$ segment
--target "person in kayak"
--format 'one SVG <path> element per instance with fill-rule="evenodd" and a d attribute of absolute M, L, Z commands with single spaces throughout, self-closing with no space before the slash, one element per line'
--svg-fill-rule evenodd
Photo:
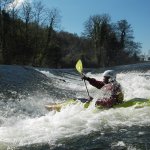
<path fill-rule="evenodd" d="M 95 105 L 98 106 L 100 106 L 108 108 L 113 107 L 113 106 L 123 102 L 124 96 L 124 95 L 122 91 L 121 85 L 116 81 L 116 74 L 114 70 L 108 70 L 103 73 L 103 81 L 99 81 L 93 78 L 88 77 L 84 75 L 82 77 L 83 80 L 87 80 L 91 85 L 97 88 L 102 90 L 103 92 L 103 98 L 99 99 L 98 98 Z"/>

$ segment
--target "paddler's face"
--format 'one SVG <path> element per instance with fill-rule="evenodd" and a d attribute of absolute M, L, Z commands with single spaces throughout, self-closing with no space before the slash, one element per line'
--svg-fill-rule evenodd
<path fill-rule="evenodd" d="M 104 76 L 103 78 L 103 82 L 106 84 L 110 83 L 109 82 L 109 78 L 111 77 L 108 77 Z"/>

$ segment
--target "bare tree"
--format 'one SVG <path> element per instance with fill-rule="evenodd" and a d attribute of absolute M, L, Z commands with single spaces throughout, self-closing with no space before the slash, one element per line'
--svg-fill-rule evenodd
<path fill-rule="evenodd" d="M 7 9 L 9 5 L 10 4 L 14 2 L 14 0 L 0 0 L 0 11 L 4 10 L 8 10 Z"/>
<path fill-rule="evenodd" d="M 108 34 L 109 34 L 110 26 L 109 28 L 109 23 L 110 19 L 109 15 L 105 14 L 101 15 L 96 15 L 92 16 L 86 21 L 84 25 L 85 25 L 84 35 L 87 36 L 87 37 L 92 39 L 95 51 L 95 57 L 97 58 L 98 64 L 104 67 L 105 66 L 106 54 L 107 52 L 105 46 Z"/>
<path fill-rule="evenodd" d="M 25 24 L 25 32 L 26 42 L 25 40 L 26 44 L 28 44 L 29 38 L 29 24 L 32 20 L 33 16 L 32 14 L 32 10 L 31 3 L 27 0 L 23 3 L 22 8 L 23 8 L 22 11 L 22 19 L 24 20 Z"/>
<path fill-rule="evenodd" d="M 48 9 L 47 12 L 47 19 L 48 29 L 48 33 L 46 45 L 46 50 L 48 48 L 48 44 L 51 42 L 52 38 L 52 34 L 55 28 L 57 28 L 60 21 L 60 17 L 59 12 L 56 8 L 52 9 Z"/>
<path fill-rule="evenodd" d="M 9 13 L 12 19 L 13 20 L 17 19 L 19 11 L 18 4 L 16 1 L 14 4 L 13 2 L 10 6 Z"/>
<path fill-rule="evenodd" d="M 18 6 L 18 2 L 16 1 L 10 5 L 9 13 L 12 21 L 11 28 L 11 32 L 13 39 L 16 37 L 16 31 L 18 26 L 16 24 L 16 20 L 18 19 L 18 15 L 20 10 Z"/>
<path fill-rule="evenodd" d="M 45 8 L 41 1 L 34 0 L 32 4 L 33 4 L 33 11 L 32 9 L 33 16 L 33 20 L 34 30 L 35 28 L 34 33 L 34 39 L 35 43 L 34 44 L 34 48 L 36 51 L 34 52 L 35 54 L 33 58 L 33 62 L 36 63 L 37 60 L 36 59 L 38 56 L 37 55 L 41 54 L 41 50 L 44 43 L 44 38 L 42 38 L 42 35 L 41 30 L 40 30 L 42 25 L 45 20 L 44 18 L 45 12 Z"/>
<path fill-rule="evenodd" d="M 129 58 L 134 57 L 136 58 L 140 53 L 141 45 L 142 44 L 134 41 L 133 30 L 131 26 L 127 21 L 128 20 L 121 20 L 116 23 L 116 25 L 115 29 L 117 40 L 118 38 L 118 52 L 116 56 L 116 61 L 119 61 L 116 63 L 118 63 L 122 60 L 124 59 L 125 61 L 129 61 Z"/>
<path fill-rule="evenodd" d="M 44 6 L 41 1 L 38 1 L 34 0 L 33 5 L 33 21 L 38 25 L 42 25 L 42 24 L 44 20 L 45 7 Z"/>
<path fill-rule="evenodd" d="M 133 35 L 133 31 L 130 24 L 127 24 L 129 23 L 125 20 L 121 20 L 117 22 L 117 28 L 116 26 L 117 30 L 117 33 L 116 31 L 118 39 L 120 42 L 120 48 L 122 49 L 126 47 L 127 42 L 132 40 L 134 38 Z"/>

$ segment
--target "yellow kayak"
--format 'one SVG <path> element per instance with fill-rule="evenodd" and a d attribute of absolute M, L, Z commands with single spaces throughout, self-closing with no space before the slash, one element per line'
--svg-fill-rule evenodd
<path fill-rule="evenodd" d="M 88 108 L 90 104 L 90 102 L 86 102 L 87 99 L 81 98 L 79 99 L 70 99 L 64 102 L 60 103 L 53 103 L 46 105 L 45 106 L 46 109 L 50 111 L 54 110 L 59 111 L 60 111 L 62 107 L 64 107 L 68 105 L 72 105 L 76 104 L 80 102 L 81 103 L 82 101 L 83 105 L 83 108 Z M 122 102 L 124 103 L 118 104 L 113 106 L 113 108 L 118 108 L 122 107 L 126 108 L 128 107 L 135 106 L 137 108 L 141 108 L 145 106 L 150 106 L 150 99 L 143 99 L 139 98 L 135 98 L 127 101 Z M 101 109 L 105 108 L 101 106 L 96 106 L 96 108 Z"/>

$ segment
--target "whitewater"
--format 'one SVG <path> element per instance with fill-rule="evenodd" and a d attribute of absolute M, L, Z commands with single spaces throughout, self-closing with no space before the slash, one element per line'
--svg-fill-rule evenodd
<path fill-rule="evenodd" d="M 87 82 L 87 86 L 90 94 L 94 99 L 91 105 L 86 109 L 84 109 L 82 104 L 69 105 L 63 108 L 60 112 L 52 111 L 47 111 L 44 106 L 50 103 L 58 103 L 66 100 L 70 98 L 87 98 L 87 94 L 84 83 L 75 69 L 59 69 L 39 68 L 16 66 L 9 66 L 1 65 L 0 68 L 0 141 L 0 150 L 11 149 L 15 150 L 30 149 L 41 149 L 45 150 L 54 149 L 113 149 L 132 149 L 137 150 L 150 149 L 150 107 L 146 106 L 142 108 L 128 107 L 130 108 L 111 108 L 111 109 L 95 111 L 95 100 L 101 96 L 99 90 L 93 87 Z M 110 69 L 116 70 L 117 74 L 117 80 L 122 86 L 125 97 L 125 101 L 136 98 L 146 99 L 150 99 L 150 63 L 114 67 Z M 102 69 L 85 69 L 85 74 L 98 80 L 102 80 L 102 72 L 109 68 L 104 68 Z"/>

